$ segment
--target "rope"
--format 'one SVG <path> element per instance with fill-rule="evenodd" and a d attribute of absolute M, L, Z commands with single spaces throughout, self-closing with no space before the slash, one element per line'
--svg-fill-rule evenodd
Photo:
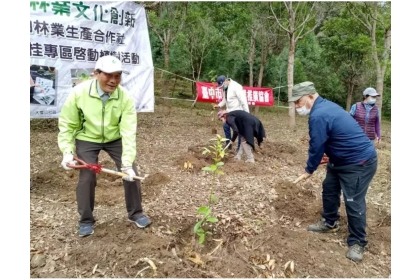
<path fill-rule="evenodd" d="M 165 72 L 169 73 L 182 78 L 193 82 L 197 82 L 195 81 L 190 79 L 176 74 L 162 69 L 155 67 L 154 68 L 159 70 Z"/>
<path fill-rule="evenodd" d="M 197 100 L 182 99 L 180 98 L 175 98 L 163 97 L 159 97 L 163 99 L 176 100 L 181 100 L 193 102 Z"/>
<path fill-rule="evenodd" d="M 180 77 L 184 79 L 193 82 L 197 82 L 193 80 L 176 74 L 156 67 L 154 67 L 155 69 L 172 74 L 176 76 Z M 193 106 L 197 100 L 198 99 L 193 100 L 187 99 L 175 98 L 163 97 L 159 97 L 163 99 L 176 100 L 181 100 L 185 101 L 194 102 Z M 290 107 L 280 106 L 276 106 L 274 107 L 287 108 L 292 108 Z M 273 90 L 278 88 L 287 87 L 285 86 L 279 86 L 281 87 L 277 87 L 273 88 Z"/>

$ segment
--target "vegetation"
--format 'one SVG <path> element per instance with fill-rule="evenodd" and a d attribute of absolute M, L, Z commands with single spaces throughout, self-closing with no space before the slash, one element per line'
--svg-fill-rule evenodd
<path fill-rule="evenodd" d="M 274 94 L 277 102 L 287 102 L 290 92 L 290 82 L 294 84 L 309 80 L 314 82 L 317 90 L 322 96 L 336 102 L 348 110 L 350 105 L 362 99 L 362 92 L 367 87 L 375 87 L 382 97 L 378 105 L 382 107 L 382 116 L 391 117 L 391 58 L 390 54 L 391 16 L 391 2 L 221 2 L 136 2 L 144 5 L 147 12 L 154 65 L 182 77 L 198 81 L 214 81 L 218 75 L 225 75 L 244 85 L 276 88 Z M 170 74 L 162 73 L 166 86 L 163 95 L 168 96 L 174 84 L 170 84 Z M 181 92 L 176 92 L 180 96 L 194 96 L 195 92 L 194 83 L 191 87 L 187 87 Z M 289 115 L 294 119 L 294 110 L 290 110 Z"/>

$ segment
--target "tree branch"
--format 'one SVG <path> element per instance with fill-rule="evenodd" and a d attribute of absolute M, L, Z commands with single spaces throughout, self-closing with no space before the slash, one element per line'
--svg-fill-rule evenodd
<path fill-rule="evenodd" d="M 152 30 L 158 37 L 162 44 L 163 42 L 164 44 L 164 41 L 162 37 L 161 37 L 159 33 L 155 28 L 150 21 L 149 17 L 146 11 L 146 18 L 149 26 Z"/>
<path fill-rule="evenodd" d="M 271 4 L 270 2 L 270 8 L 272 12 L 274 17 L 276 20 L 278 24 L 282 29 L 288 33 L 290 33 L 290 31 L 284 27 L 282 25 L 279 21 L 275 14 Z"/>
<path fill-rule="evenodd" d="M 310 33 L 314 31 L 318 26 L 318 24 L 315 24 L 317 25 L 313 25 L 315 26 L 309 30 L 302 35 L 299 34 L 301 33 L 300 31 L 298 36 L 296 36 L 295 41 L 295 43 L 299 41 L 298 40 L 302 39 L 303 38 L 309 34 Z M 301 31 L 303 30 L 302 28 Z"/>
<path fill-rule="evenodd" d="M 186 13 L 188 5 L 188 2 L 185 2 L 185 9 L 182 10 L 181 15 L 181 22 L 177 29 L 173 35 L 170 43 L 171 43 L 177 38 L 178 34 L 182 31 L 185 21 Z"/>
<path fill-rule="evenodd" d="M 372 28 L 368 20 L 366 18 L 366 22 L 365 22 L 362 20 L 357 16 L 356 15 L 351 8 L 349 2 L 348 3 L 347 1 L 346 6 L 349 11 L 353 16 L 355 18 L 364 26 L 367 28 L 370 33 L 371 33 Z M 356 7 L 353 8 L 357 9 Z"/>
<path fill-rule="evenodd" d="M 299 8 L 300 3 L 301 4 L 300 0 L 294 10 L 294 11 L 296 15 Z"/>
<path fill-rule="evenodd" d="M 369 7 L 367 2 L 364 2 L 365 6 L 369 13 L 370 17 L 371 17 L 376 21 L 380 23 L 385 30 L 385 24 L 377 17 L 376 17 L 373 15 L 372 14 L 370 7 Z"/>
<path fill-rule="evenodd" d="M 302 23 L 297 27 L 296 26 L 296 30 L 297 30 L 303 26 L 311 17 L 310 16 L 313 9 L 315 5 L 315 4 L 314 2 L 310 10 L 307 14 L 306 19 L 304 19 Z M 302 29 L 303 31 L 303 28 Z"/>
<path fill-rule="evenodd" d="M 286 2 L 283 2 L 288 12 L 289 14 L 290 12 L 290 10 Z M 271 7 L 271 2 L 270 5 Z"/>
<path fill-rule="evenodd" d="M 161 1 L 156 1 L 148 5 L 145 4 L 147 3 L 151 3 L 149 2 L 141 1 L 140 3 L 142 4 L 146 11 L 147 10 L 153 10 L 153 8 L 154 8 L 161 3 L 159 2 Z"/>

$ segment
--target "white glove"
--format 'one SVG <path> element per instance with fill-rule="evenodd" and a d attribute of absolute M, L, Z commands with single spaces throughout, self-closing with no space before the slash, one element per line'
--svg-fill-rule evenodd
<path fill-rule="evenodd" d="M 72 165 L 76 165 L 78 163 L 72 159 L 74 158 L 73 154 L 64 154 L 63 157 L 63 159 L 61 163 L 62 167 L 66 170 L 71 170 L 74 168 L 70 168 L 65 165 L 68 163 Z"/>
<path fill-rule="evenodd" d="M 130 182 L 134 181 L 133 177 L 137 175 L 136 174 L 132 168 L 133 167 L 123 167 L 125 168 L 121 168 L 121 171 L 129 175 L 127 176 L 122 178 L 123 180 L 130 181 Z"/>

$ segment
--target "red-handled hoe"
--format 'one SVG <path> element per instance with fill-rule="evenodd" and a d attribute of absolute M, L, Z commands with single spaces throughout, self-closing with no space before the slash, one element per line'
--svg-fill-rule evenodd
<path fill-rule="evenodd" d="M 113 170 L 107 169 L 108 168 L 103 168 L 101 164 L 88 164 L 82 160 L 75 157 L 74 156 L 74 160 L 78 162 L 80 164 L 74 165 L 67 164 L 68 167 L 76 169 L 87 169 L 91 170 L 96 174 L 103 172 L 110 174 L 115 175 L 122 177 L 126 177 L 128 175 L 127 174 Z M 144 177 L 134 176 L 133 179 L 139 181 L 141 181 L 145 179 Z"/>

